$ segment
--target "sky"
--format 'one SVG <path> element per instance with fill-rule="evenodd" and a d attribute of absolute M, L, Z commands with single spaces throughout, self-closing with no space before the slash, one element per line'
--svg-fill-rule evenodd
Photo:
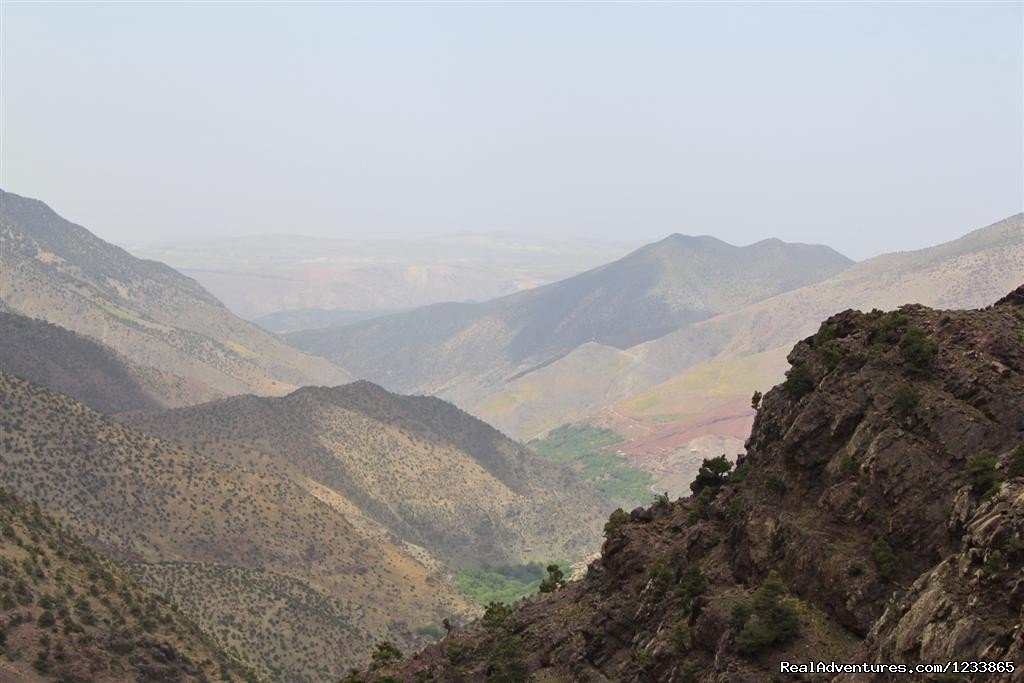
<path fill-rule="evenodd" d="M 1024 3 L 661 3 L 175 3 L 44 4 L 3 2 L 0 32 L 0 187 L 42 199 L 66 217 L 119 244 L 148 244 L 225 235 L 280 233 L 346 237 L 429 236 L 468 231 L 637 243 L 674 233 L 710 234 L 738 245 L 769 237 L 828 244 L 853 258 L 937 244 L 1020 211 L 1024 205 Z"/>

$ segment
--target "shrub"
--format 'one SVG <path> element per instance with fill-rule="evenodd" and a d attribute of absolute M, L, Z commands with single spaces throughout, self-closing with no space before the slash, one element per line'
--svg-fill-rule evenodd
<path fill-rule="evenodd" d="M 846 354 L 845 350 L 837 341 L 829 340 L 816 349 L 819 357 L 828 370 L 833 370 L 837 368 Z"/>
<path fill-rule="evenodd" d="M 497 683 L 521 683 L 527 679 L 528 671 L 525 659 L 525 647 L 521 639 L 517 637 L 507 637 L 497 640 L 488 663 L 487 680 Z"/>
<path fill-rule="evenodd" d="M 618 508 L 611 513 L 608 521 L 604 527 L 604 534 L 606 538 L 614 534 L 629 521 L 630 517 L 622 508 Z"/>
<path fill-rule="evenodd" d="M 445 656 L 450 663 L 457 664 L 464 660 L 466 654 L 466 648 L 463 643 L 454 639 L 450 639 L 445 645 Z"/>
<path fill-rule="evenodd" d="M 772 475 L 766 479 L 766 487 L 773 493 L 777 495 L 782 495 L 787 491 L 787 486 L 783 480 L 776 475 Z"/>
<path fill-rule="evenodd" d="M 481 621 L 484 628 L 488 631 L 496 631 L 504 628 L 511 614 L 511 609 L 505 603 L 499 602 L 491 602 L 485 607 L 485 611 Z"/>
<path fill-rule="evenodd" d="M 690 636 L 689 627 L 686 620 L 682 619 L 677 622 L 673 627 L 671 637 L 674 648 L 677 655 L 685 655 L 689 650 Z"/>
<path fill-rule="evenodd" d="M 986 498 L 992 495 L 998 488 L 1000 480 L 996 467 L 997 459 L 990 451 L 982 451 L 968 458 L 965 468 L 965 473 L 974 493 Z"/>
<path fill-rule="evenodd" d="M 783 384 L 783 389 L 795 399 L 798 400 L 813 391 L 815 387 L 815 382 L 810 370 L 805 364 L 802 364 L 791 367 L 786 373 L 786 378 Z"/>
<path fill-rule="evenodd" d="M 734 626 L 739 628 L 736 638 L 736 645 L 740 652 L 749 654 L 758 653 L 770 646 L 787 642 L 794 638 L 799 632 L 799 620 L 796 610 L 785 598 L 785 585 L 774 570 L 754 593 L 749 603 L 739 605 L 734 612 Z"/>
<path fill-rule="evenodd" d="M 548 565 L 546 569 L 548 575 L 542 581 L 539 587 L 539 593 L 551 593 L 564 585 L 564 574 L 558 565 L 553 563 Z"/>
<path fill-rule="evenodd" d="M 938 345 L 934 340 L 930 339 L 925 331 L 917 327 L 910 327 L 901 338 L 899 344 L 904 363 L 916 372 L 923 373 L 931 370 L 938 352 Z"/>
<path fill-rule="evenodd" d="M 763 395 L 761 391 L 755 390 L 752 396 L 751 401 L 751 408 L 756 411 L 759 408 Z"/>
<path fill-rule="evenodd" d="M 379 667 L 384 666 L 398 661 L 402 658 L 402 654 L 398 647 L 389 641 L 385 640 L 377 644 L 372 655 L 372 659 L 374 666 Z"/>
<path fill-rule="evenodd" d="M 695 493 L 699 493 L 706 488 L 715 488 L 719 487 L 727 481 L 729 472 L 733 465 L 726 458 L 724 454 L 711 459 L 704 459 L 700 467 L 695 479 L 690 485 L 690 489 Z"/>
<path fill-rule="evenodd" d="M 896 569 L 897 559 L 894 552 L 889 544 L 883 539 L 877 539 L 870 547 L 870 552 L 873 560 L 876 566 L 878 575 L 884 580 L 890 579 Z"/>
<path fill-rule="evenodd" d="M 921 396 L 920 392 L 912 385 L 908 384 L 904 384 L 899 387 L 895 394 L 893 405 L 893 410 L 896 415 L 902 417 L 907 417 L 913 413 L 919 404 Z"/>
<path fill-rule="evenodd" d="M 728 479 L 729 483 L 740 483 L 746 478 L 750 470 L 750 463 L 746 459 L 737 463 L 734 470 L 730 475 Z"/>
<path fill-rule="evenodd" d="M 675 576 L 674 571 L 664 559 L 659 559 L 649 566 L 647 570 L 647 574 L 650 580 L 655 599 L 662 598 L 674 580 Z"/>
<path fill-rule="evenodd" d="M 1024 476 L 1024 444 L 1022 444 L 1011 454 L 1007 469 L 1007 477 L 1019 477 Z"/>
<path fill-rule="evenodd" d="M 716 488 L 704 488 L 696 498 L 693 506 L 687 514 L 687 520 L 688 524 L 695 524 L 701 519 L 707 519 L 709 516 L 709 509 L 712 501 L 717 490 Z"/>
<path fill-rule="evenodd" d="M 878 324 L 875 332 L 873 336 L 873 342 L 883 344 L 892 344 L 899 341 L 904 331 L 909 323 L 909 320 L 906 315 L 895 311 L 888 313 L 881 313 Z"/>
<path fill-rule="evenodd" d="M 688 613 L 690 609 L 690 604 L 694 598 L 705 593 L 707 589 L 707 579 L 698 565 L 691 565 L 684 571 L 676 588 L 675 593 L 684 603 L 684 612 Z"/>

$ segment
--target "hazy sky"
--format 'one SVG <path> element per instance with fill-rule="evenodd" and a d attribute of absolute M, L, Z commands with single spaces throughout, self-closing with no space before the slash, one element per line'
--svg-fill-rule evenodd
<path fill-rule="evenodd" d="M 424 235 L 469 230 L 637 241 L 673 232 L 712 234 L 740 245 L 766 237 L 827 243 L 854 257 L 938 243 L 1021 210 L 1024 200 L 1024 20 L 1021 3 L 909 4 L 203 4 L 20 4 L 7 1 L 2 8 L 2 165 L 0 183 L 7 190 L 43 199 L 67 217 L 118 243 L 148 243 L 221 234 L 284 232 L 337 236 Z"/>

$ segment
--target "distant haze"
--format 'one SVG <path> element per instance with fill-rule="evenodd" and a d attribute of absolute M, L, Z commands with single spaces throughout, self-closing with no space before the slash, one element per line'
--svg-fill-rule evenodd
<path fill-rule="evenodd" d="M 150 244 L 232 235 L 287 233 L 352 238 L 503 232 L 521 236 L 639 243 L 673 233 L 710 234 L 738 245 L 768 237 L 827 244 L 854 258 L 936 244 L 1018 212 L 1024 205 L 1024 11 L 1021 3 L 763 4 L 292 4 L 196 3 L 18 4 L 2 4 L 2 160 L 0 187 L 46 200 L 56 211 L 115 243 Z"/>

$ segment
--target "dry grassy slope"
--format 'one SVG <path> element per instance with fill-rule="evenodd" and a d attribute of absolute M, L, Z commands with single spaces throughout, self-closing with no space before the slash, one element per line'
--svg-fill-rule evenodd
<path fill-rule="evenodd" d="M 140 680 L 155 681 L 256 680 L 255 674 L 241 665 L 238 659 L 215 646 L 212 640 L 167 602 L 150 593 L 114 564 L 82 543 L 56 521 L 0 488 L 0 680 L 10 683 L 44 681 L 123 683 Z"/>
<path fill-rule="evenodd" d="M 365 681 L 390 673 L 402 680 L 478 681 L 498 670 L 515 675 L 502 680 L 681 681 L 758 683 L 778 674 L 780 661 L 921 662 L 971 661 L 1016 662 L 1018 672 L 987 673 L 984 681 L 1018 682 L 1024 657 L 1024 352 L 1024 291 L 1023 287 L 984 310 L 936 310 L 914 305 L 889 314 L 841 313 L 822 324 L 821 335 L 800 341 L 789 357 L 799 379 L 769 391 L 759 410 L 739 475 L 705 487 L 700 496 L 655 505 L 611 521 L 601 556 L 582 581 L 515 609 L 503 624 L 474 625 L 390 671 L 377 671 Z M 833 680 L 902 681 L 897 675 L 858 676 Z"/>
<path fill-rule="evenodd" d="M 344 382 L 348 375 L 327 361 L 298 351 L 252 324 L 240 320 L 192 280 L 159 263 L 140 260 L 60 217 L 42 202 L 0 191 L 0 294 L 8 310 L 49 321 L 108 345 L 132 362 L 159 373 L 169 373 L 184 379 L 161 396 L 164 403 L 203 401 L 215 395 L 248 392 L 279 394 L 305 384 Z"/>
<path fill-rule="evenodd" d="M 111 413 L 160 407 L 160 401 L 151 394 L 126 360 L 104 345 L 53 324 L 11 313 L 0 312 L 0 369 L 72 397 L 101 412 Z"/>
<path fill-rule="evenodd" d="M 203 452 L 246 448 L 266 454 L 266 458 L 298 468 L 316 485 L 309 490 L 348 515 L 357 510 L 365 529 L 383 529 L 411 546 L 422 547 L 438 563 L 458 567 L 582 556 L 596 544 L 605 510 L 596 491 L 580 483 L 572 472 L 540 460 L 481 421 L 437 398 L 396 396 L 366 381 L 334 388 L 304 388 L 282 398 L 236 397 L 194 407 L 125 417 L 142 430 L 188 443 Z"/>
<path fill-rule="evenodd" d="M 472 408 L 517 375 L 547 364 L 588 342 L 622 348 L 662 336 L 676 328 L 827 277 L 849 266 L 850 261 L 826 247 L 767 240 L 745 247 L 735 247 L 714 238 L 673 235 L 657 243 L 646 246 L 617 261 L 555 283 L 480 304 L 440 304 L 348 326 L 301 332 L 287 336 L 297 345 L 338 362 L 360 376 L 401 392 L 431 392 Z"/>
<path fill-rule="evenodd" d="M 88 541 L 120 559 L 149 562 L 183 561 L 233 565 L 297 579 L 316 592 L 340 600 L 350 611 L 357 634 L 317 656 L 333 676 L 367 655 L 373 642 L 387 635 L 402 640 L 418 626 L 437 623 L 446 615 L 470 613 L 473 608 L 451 586 L 403 550 L 379 537 L 367 536 L 312 493 L 302 474 L 260 454 L 217 448 L 204 453 L 157 439 L 116 422 L 68 398 L 0 372 L 0 444 L 0 484 L 42 505 Z M 321 671 L 305 669 L 305 646 L 282 650 L 254 650 L 241 653 L 256 667 L 266 672 L 281 665 L 290 673 L 281 680 L 316 680 Z M 263 628 L 263 608 L 237 613 L 239 631 L 256 633 Z M 265 605 L 259 596 L 238 595 L 239 604 Z M 211 582 L 210 596 L 222 588 Z M 317 620 L 312 615 L 305 629 Z"/>

